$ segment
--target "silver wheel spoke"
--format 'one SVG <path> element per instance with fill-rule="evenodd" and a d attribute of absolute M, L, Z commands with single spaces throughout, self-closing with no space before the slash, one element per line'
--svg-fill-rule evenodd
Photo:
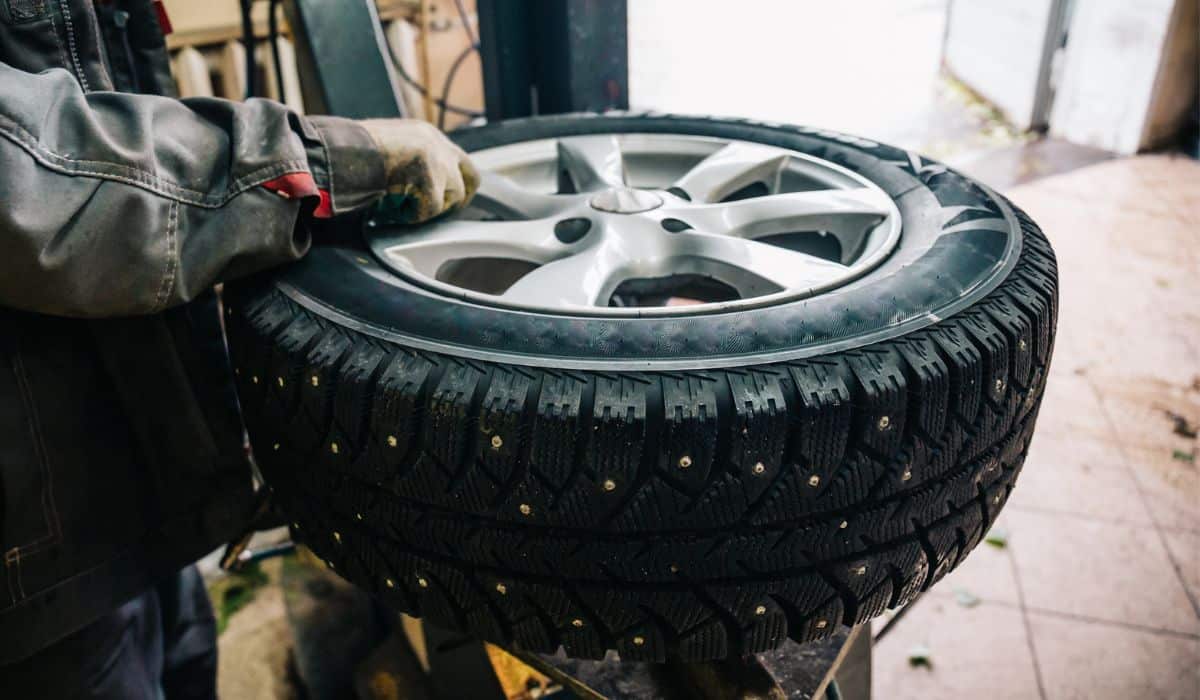
<path fill-rule="evenodd" d="M 695 203 L 716 202 L 746 186 L 758 182 L 765 183 L 770 194 L 778 192 L 781 173 L 789 158 L 788 153 L 777 148 L 746 142 L 735 142 L 727 145 L 703 159 L 675 182 L 674 186 L 683 189 Z"/>
<path fill-rule="evenodd" d="M 595 191 L 607 187 L 623 187 L 626 181 L 625 166 L 619 142 L 615 136 L 588 136 L 562 139 L 557 142 L 558 162 L 559 168 L 567 173 L 579 192 Z"/>
<path fill-rule="evenodd" d="M 555 237 L 552 218 L 532 221 L 506 221 L 500 222 L 463 220 L 442 222 L 423 230 L 401 231 L 381 236 L 379 240 L 382 246 L 377 248 L 388 261 L 411 269 L 432 271 L 434 275 L 446 262 L 457 259 L 497 257 L 539 262 L 548 261 L 561 254 L 563 246 Z"/>
<path fill-rule="evenodd" d="M 695 258 L 739 269 L 746 274 L 726 280 L 744 294 L 748 292 L 764 293 L 757 281 L 764 280 L 781 289 L 810 289 L 824 286 L 847 274 L 848 268 L 842 264 L 773 245 L 741 238 L 690 231 L 677 234 L 674 238 L 675 248 L 674 254 L 683 258 Z M 748 283 L 751 289 L 744 288 Z"/>
<path fill-rule="evenodd" d="M 537 313 L 608 317 L 699 315 L 789 302 L 828 292 L 870 273 L 893 253 L 901 238 L 901 215 L 894 201 L 871 180 L 838 164 L 801 151 L 712 136 L 633 132 L 564 136 L 508 143 L 473 152 L 483 176 L 475 202 L 466 211 L 417 227 L 367 225 L 366 238 L 378 261 L 400 276 L 437 293 L 472 303 Z"/>
<path fill-rule="evenodd" d="M 528 189 L 509 178 L 490 171 L 484 171 L 482 175 L 479 189 L 472 205 L 491 213 L 509 218 L 528 219 L 536 219 L 550 216 L 563 210 L 571 204 L 570 198 L 565 196 L 535 192 Z"/>
<path fill-rule="evenodd" d="M 591 307 L 605 305 L 630 265 L 630 257 L 622 247 L 607 242 L 589 247 L 578 253 L 546 264 L 522 277 L 501 296 L 506 302 L 550 306 Z"/>
<path fill-rule="evenodd" d="M 841 238 L 845 249 L 845 239 L 862 235 L 866 227 L 887 217 L 889 203 L 884 193 L 867 188 L 848 190 L 824 190 L 806 191 L 757 197 L 733 202 L 688 207 L 662 211 L 666 216 L 679 218 L 698 230 L 751 238 L 779 233 L 803 231 L 827 231 Z"/>

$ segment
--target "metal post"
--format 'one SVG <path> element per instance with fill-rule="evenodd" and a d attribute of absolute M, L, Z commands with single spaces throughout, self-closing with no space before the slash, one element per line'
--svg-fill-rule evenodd
<path fill-rule="evenodd" d="M 628 108 L 627 0 L 598 2 L 591 0 L 479 0 L 478 7 L 486 112 L 489 121 L 533 115 Z"/>
<path fill-rule="evenodd" d="M 297 62 L 300 72 L 306 112 L 312 114 L 327 114 L 353 118 L 405 117 L 404 105 L 390 53 L 375 6 L 375 0 L 340 0 L 334 3 L 323 0 L 284 0 L 284 9 L 295 40 Z"/>

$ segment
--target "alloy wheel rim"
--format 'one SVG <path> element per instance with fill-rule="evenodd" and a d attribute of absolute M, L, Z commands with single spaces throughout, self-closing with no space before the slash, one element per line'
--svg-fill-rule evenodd
<path fill-rule="evenodd" d="M 541 313 L 600 316 L 667 316 L 715 313 L 780 304 L 836 291 L 875 270 L 895 248 L 901 237 L 900 213 L 892 199 L 871 181 L 836 164 L 798 151 L 746 141 L 673 134 L 580 135 L 517 143 L 471 153 L 483 176 L 474 203 L 460 214 L 416 227 L 387 226 L 368 218 L 365 236 L 378 261 L 401 277 L 440 295 L 492 306 Z"/>

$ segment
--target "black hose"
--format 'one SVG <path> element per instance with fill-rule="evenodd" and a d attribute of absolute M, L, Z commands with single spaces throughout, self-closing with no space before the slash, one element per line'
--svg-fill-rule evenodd
<path fill-rule="evenodd" d="M 279 102 L 286 102 L 286 96 L 284 86 L 283 70 L 278 43 L 278 29 L 277 12 L 279 0 L 269 0 L 268 15 L 268 33 L 274 65 L 275 79 Z"/>
<path fill-rule="evenodd" d="M 254 96 L 257 92 L 255 88 L 257 68 L 254 53 L 254 38 L 251 11 L 253 0 L 241 0 L 243 42 L 245 50 L 246 68 L 246 91 L 245 98 L 248 99 Z"/>
<path fill-rule="evenodd" d="M 397 61 L 389 46 L 389 54 L 392 60 L 393 65 L 402 79 L 416 90 L 424 97 L 428 92 L 424 85 L 415 80 L 406 72 L 399 60 Z M 474 118 L 483 116 L 483 112 L 476 111 L 450 104 L 439 98 L 433 98 L 434 104 L 447 111 L 469 117 Z"/>
<path fill-rule="evenodd" d="M 479 39 L 472 29 L 468 17 L 465 7 L 462 0 L 455 0 L 455 3 L 459 17 L 471 45 L 479 45 Z"/>
<path fill-rule="evenodd" d="M 437 124 L 439 130 L 444 130 L 445 118 L 447 111 L 447 100 L 451 86 L 458 70 L 466 58 L 474 51 L 478 49 L 477 45 L 473 44 L 458 55 L 448 71 L 443 85 L 442 94 L 442 98 L 439 102 L 440 107 Z"/>

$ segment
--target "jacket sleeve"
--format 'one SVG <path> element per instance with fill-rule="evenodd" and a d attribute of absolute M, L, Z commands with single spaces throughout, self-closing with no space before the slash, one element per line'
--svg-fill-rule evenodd
<path fill-rule="evenodd" d="M 33 75 L 0 63 L 0 283 L 0 306 L 50 314 L 80 317 L 123 316 L 154 313 L 194 298 L 214 284 L 299 258 L 309 248 L 308 230 L 297 222 L 304 212 L 341 213 L 373 200 L 384 191 L 383 160 L 366 131 L 352 121 L 330 117 L 303 118 L 278 103 L 257 99 L 241 103 L 209 98 L 182 99 L 108 92 L 84 92 L 67 71 L 55 69 Z"/>

